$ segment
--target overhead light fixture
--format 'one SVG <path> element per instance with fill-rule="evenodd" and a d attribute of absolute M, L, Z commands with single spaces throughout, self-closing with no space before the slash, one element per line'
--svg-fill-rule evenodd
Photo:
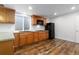
<path fill-rule="evenodd" d="M 72 6 L 74 7 L 71 7 L 72 11 L 73 10 L 77 7 Z"/>
<path fill-rule="evenodd" d="M 28 9 L 31 10 L 33 9 L 32 6 L 29 6 Z"/>
<path fill-rule="evenodd" d="M 54 15 L 57 15 L 57 13 L 54 13 Z"/>

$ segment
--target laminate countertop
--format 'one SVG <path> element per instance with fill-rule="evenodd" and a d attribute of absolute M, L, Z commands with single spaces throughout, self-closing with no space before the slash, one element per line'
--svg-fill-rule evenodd
<path fill-rule="evenodd" d="M 0 32 L 0 41 L 12 40 L 14 39 L 14 34 L 11 32 Z"/>
<path fill-rule="evenodd" d="M 35 31 L 29 30 L 25 31 L 14 31 L 14 33 L 26 32 L 36 32 L 43 31 L 46 32 L 44 31 L 48 32 L 48 30 L 37 30 Z"/>

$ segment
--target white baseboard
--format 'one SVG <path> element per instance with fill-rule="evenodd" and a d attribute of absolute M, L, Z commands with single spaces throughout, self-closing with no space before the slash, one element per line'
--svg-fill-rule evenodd
<path fill-rule="evenodd" d="M 78 43 L 78 42 L 70 40 L 69 39 L 56 36 L 55 38 L 58 39 L 64 40 L 72 42 Z"/>

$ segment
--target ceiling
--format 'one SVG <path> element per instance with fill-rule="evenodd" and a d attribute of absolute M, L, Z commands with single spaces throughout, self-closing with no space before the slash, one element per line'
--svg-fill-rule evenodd
<path fill-rule="evenodd" d="M 51 18 L 61 15 L 72 12 L 78 11 L 79 9 L 79 4 L 5 4 L 6 7 L 9 7 L 17 10 L 17 11 L 26 13 L 28 15 L 34 15 L 32 14 L 36 15 L 40 15 Z M 33 10 L 29 10 L 28 7 L 28 6 L 32 6 Z M 71 9 L 73 6 L 76 7 L 74 10 Z M 57 13 L 57 15 L 54 15 L 54 13 Z"/>

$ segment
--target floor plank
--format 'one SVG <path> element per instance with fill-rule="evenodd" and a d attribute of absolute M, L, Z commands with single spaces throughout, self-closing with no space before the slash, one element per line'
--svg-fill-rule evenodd
<path fill-rule="evenodd" d="M 72 42 L 58 39 L 52 39 L 54 40 L 49 40 L 38 42 L 38 43 L 27 46 L 25 46 L 22 48 L 18 50 L 13 54 L 16 55 L 79 55 L 79 44 L 77 43 Z"/>

